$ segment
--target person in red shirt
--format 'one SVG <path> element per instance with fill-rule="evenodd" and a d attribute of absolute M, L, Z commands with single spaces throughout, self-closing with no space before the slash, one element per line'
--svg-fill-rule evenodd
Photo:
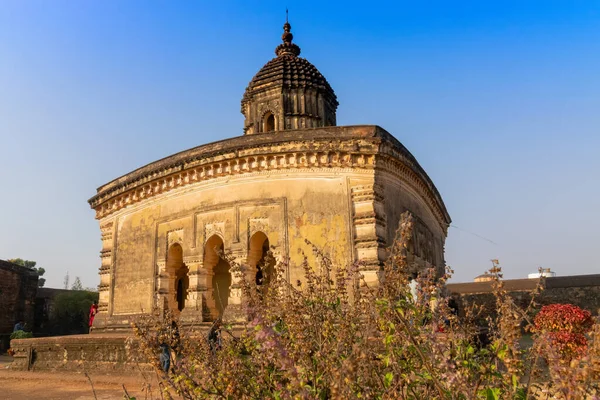
<path fill-rule="evenodd" d="M 97 301 L 94 301 L 90 308 L 89 315 L 89 332 L 91 332 L 93 328 L 93 323 L 95 316 L 98 312 L 98 308 Z"/>

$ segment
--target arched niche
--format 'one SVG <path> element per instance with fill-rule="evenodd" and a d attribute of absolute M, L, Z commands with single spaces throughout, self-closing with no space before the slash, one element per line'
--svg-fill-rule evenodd
<path fill-rule="evenodd" d="M 183 249 L 179 243 L 174 243 L 169 248 L 167 252 L 166 271 L 169 277 L 169 289 L 168 304 L 170 309 L 174 311 L 182 311 L 185 307 L 185 302 L 187 298 L 187 291 L 189 287 L 189 279 L 188 274 L 189 270 L 183 261 Z"/>
<path fill-rule="evenodd" d="M 263 132 L 271 132 L 276 130 L 275 125 L 275 117 L 273 113 L 271 112 L 266 112 L 263 118 Z"/>
<path fill-rule="evenodd" d="M 248 279 L 255 282 L 258 287 L 266 288 L 273 277 L 274 273 L 275 261 L 273 257 L 268 257 L 270 249 L 270 244 L 267 235 L 260 231 L 253 234 L 249 242 L 249 246 L 247 262 L 249 267 L 249 274 Z"/>
<path fill-rule="evenodd" d="M 229 263 L 220 256 L 224 249 L 224 244 L 222 238 L 215 234 L 206 241 L 204 248 L 204 266 L 206 269 L 208 296 L 207 301 L 207 307 L 211 319 L 221 318 L 224 311 L 227 306 L 232 278 Z"/>

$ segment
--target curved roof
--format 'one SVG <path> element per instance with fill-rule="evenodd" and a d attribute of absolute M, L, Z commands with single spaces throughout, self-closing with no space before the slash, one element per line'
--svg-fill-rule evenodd
<path fill-rule="evenodd" d="M 314 65 L 304 58 L 298 57 L 301 51 L 299 46 L 292 43 L 293 37 L 290 24 L 287 21 L 284 25 L 284 32 L 282 37 L 283 42 L 274 50 L 277 56 L 265 64 L 252 79 L 246 89 L 242 101 L 242 106 L 256 93 L 274 86 L 278 86 L 286 89 L 301 88 L 313 88 L 328 94 L 331 101 L 338 105 L 337 98 L 332 88 L 325 78 Z"/>
<path fill-rule="evenodd" d="M 313 88 L 329 92 L 336 98 L 333 90 L 323 75 L 319 72 L 317 68 L 306 59 L 292 55 L 286 53 L 273 59 L 266 63 L 252 79 L 246 89 L 242 102 L 245 102 L 253 92 L 258 91 L 267 86 L 280 85 L 285 88 Z"/>
<path fill-rule="evenodd" d="M 342 126 L 283 131 L 275 135 L 267 133 L 241 136 L 210 143 L 177 153 L 139 168 L 108 183 L 99 187 L 96 194 L 88 201 L 91 207 L 97 210 L 103 205 L 117 198 L 133 192 L 150 183 L 159 181 L 175 174 L 195 169 L 204 165 L 226 163 L 236 158 L 252 155 L 269 154 L 283 151 L 281 146 L 297 147 L 303 151 L 345 151 L 360 154 L 371 153 L 381 158 L 390 157 L 399 161 L 418 178 L 422 185 L 423 191 L 429 193 L 431 201 L 430 205 L 435 209 L 442 225 L 449 225 L 451 221 L 442 199 L 434 184 L 412 154 L 392 135 L 380 127 L 371 125 L 361 126 Z M 362 145 L 357 145 L 356 140 L 363 141 Z"/>

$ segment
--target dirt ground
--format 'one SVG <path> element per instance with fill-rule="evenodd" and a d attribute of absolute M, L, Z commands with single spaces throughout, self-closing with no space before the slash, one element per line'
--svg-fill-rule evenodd
<path fill-rule="evenodd" d="M 27 372 L 10 370 L 10 357 L 0 356 L 0 399 L 7 400 L 26 400 L 30 399 L 43 400 L 101 400 L 124 399 L 123 384 L 131 397 L 135 397 L 137 400 L 161 398 L 156 380 L 148 377 L 148 382 L 141 376 L 124 376 L 89 373 L 95 392 L 95 396 L 88 378 L 82 373 L 70 372 Z M 145 390 L 146 384 L 150 384 L 151 393 Z"/>

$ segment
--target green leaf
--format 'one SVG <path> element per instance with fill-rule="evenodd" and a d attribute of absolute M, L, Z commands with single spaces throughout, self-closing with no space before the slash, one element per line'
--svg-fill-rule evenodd
<path fill-rule="evenodd" d="M 484 395 L 486 400 L 498 400 L 500 397 L 500 389 L 498 388 L 488 388 L 481 392 L 483 393 L 479 392 Z"/>
<path fill-rule="evenodd" d="M 514 400 L 526 400 L 527 398 L 526 394 L 526 390 L 523 388 L 519 388 L 516 392 L 514 398 Z"/>
<path fill-rule="evenodd" d="M 388 346 L 392 343 L 394 336 L 390 334 L 389 334 L 385 336 L 384 341 L 384 343 L 387 347 Z"/>
<path fill-rule="evenodd" d="M 389 354 L 383 357 L 383 361 L 384 365 L 386 368 L 389 367 L 389 366 L 391 362 L 391 358 Z"/>
<path fill-rule="evenodd" d="M 389 388 L 393 380 L 393 373 L 391 372 L 389 372 L 385 374 L 384 379 L 384 386 L 387 388 Z"/>

